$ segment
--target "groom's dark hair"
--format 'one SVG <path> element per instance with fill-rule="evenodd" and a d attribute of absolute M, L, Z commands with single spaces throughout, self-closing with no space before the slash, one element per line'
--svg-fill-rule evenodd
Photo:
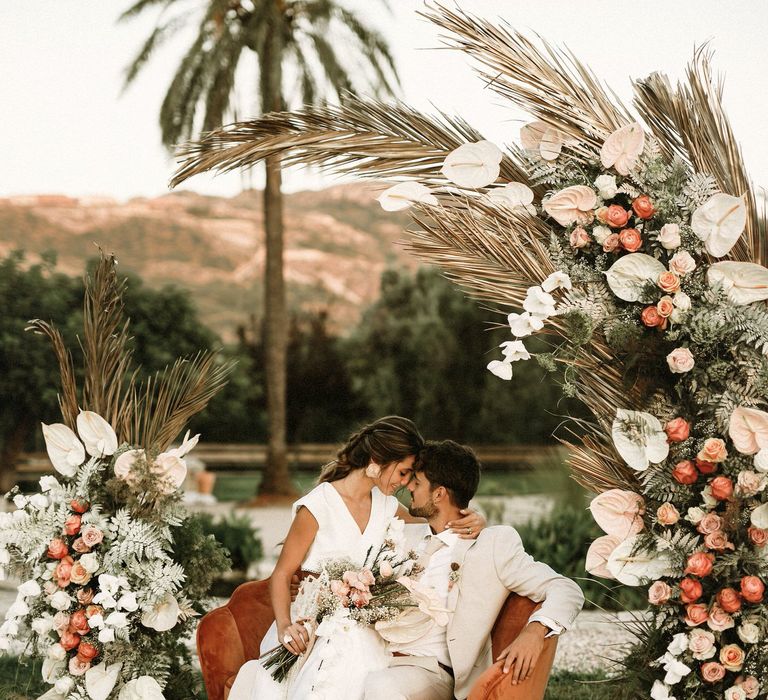
<path fill-rule="evenodd" d="M 415 471 L 425 475 L 433 490 L 438 486 L 442 486 L 447 490 L 452 501 L 458 508 L 466 508 L 477 489 L 479 481 L 481 465 L 472 449 L 450 440 L 442 441 L 427 441 L 424 448 L 420 452 L 415 465 Z"/>

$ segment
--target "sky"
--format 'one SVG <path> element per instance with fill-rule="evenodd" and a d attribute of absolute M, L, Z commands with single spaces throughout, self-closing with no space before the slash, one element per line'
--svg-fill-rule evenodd
<path fill-rule="evenodd" d="M 0 4 L 0 162 L 0 196 L 37 193 L 59 193 L 73 196 L 106 195 L 122 201 L 138 196 L 164 195 L 175 163 L 161 143 L 157 117 L 164 92 L 190 38 L 187 34 L 163 48 L 129 90 L 122 92 L 123 70 L 154 25 L 151 14 L 128 23 L 116 24 L 117 15 L 131 3 L 123 0 L 3 0 Z M 489 19 L 504 19 L 517 29 L 539 34 L 555 45 L 566 45 L 627 102 L 631 95 L 630 79 L 658 70 L 680 79 L 696 45 L 709 41 L 715 52 L 715 69 L 726 76 L 724 102 L 755 183 L 768 186 L 768 41 L 768 4 L 763 0 L 486 0 L 459 0 L 460 8 Z M 496 143 L 515 142 L 525 115 L 486 88 L 473 73 L 469 59 L 459 52 L 441 49 L 437 29 L 415 13 L 425 5 L 422 0 L 390 0 L 391 12 L 381 9 L 374 0 L 344 0 L 390 39 L 401 78 L 403 100 L 422 110 L 459 114 Z M 246 185 L 259 186 L 259 177 L 247 180 L 235 173 L 224 176 L 202 175 L 190 180 L 184 187 L 206 194 L 233 196 Z M 315 189 L 333 184 L 337 179 L 304 170 L 293 170 L 285 176 L 285 190 Z M 205 0 L 185 0 L 190 7 Z"/>

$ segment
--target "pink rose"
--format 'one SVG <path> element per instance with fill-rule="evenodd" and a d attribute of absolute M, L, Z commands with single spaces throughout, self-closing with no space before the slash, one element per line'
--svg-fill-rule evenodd
<path fill-rule="evenodd" d="M 671 587 L 663 581 L 657 580 L 649 587 L 648 594 L 648 599 L 650 604 L 655 605 L 662 605 L 668 601 L 672 593 Z"/>
<path fill-rule="evenodd" d="M 715 635 L 710 631 L 697 628 L 692 630 L 689 635 L 688 649 L 696 660 L 705 660 L 711 658 L 715 653 Z"/>
<path fill-rule="evenodd" d="M 685 373 L 691 371 L 696 363 L 690 350 L 685 347 L 680 347 L 675 349 L 670 353 L 666 357 L 669 368 L 672 373 Z"/>
<path fill-rule="evenodd" d="M 343 600 L 347 598 L 350 591 L 350 587 L 346 584 L 339 580 L 335 579 L 330 581 L 330 588 L 333 594 L 337 596 Z"/>
<path fill-rule="evenodd" d="M 735 625 L 732 617 L 719 606 L 715 603 L 710 610 L 707 622 L 708 627 L 712 630 L 721 632 L 734 627 Z"/>
<path fill-rule="evenodd" d="M 693 603 L 701 597 L 703 593 L 703 588 L 700 582 L 695 579 L 686 577 L 679 582 L 681 592 L 680 599 L 683 604 Z"/>
<path fill-rule="evenodd" d="M 750 540 L 756 547 L 763 548 L 768 541 L 768 530 L 750 526 L 747 531 Z"/>
<path fill-rule="evenodd" d="M 697 604 L 693 603 L 686 606 L 686 615 L 684 619 L 685 623 L 690 626 L 697 626 L 708 620 L 708 616 L 707 607 L 702 604 Z"/>
<path fill-rule="evenodd" d="M 679 512 L 673 504 L 669 503 L 663 503 L 657 510 L 657 521 L 664 526 L 673 525 L 678 522 L 680 516 Z"/>
<path fill-rule="evenodd" d="M 740 472 L 737 478 L 737 482 L 736 491 L 739 496 L 744 497 L 751 497 L 756 495 L 766 487 L 766 478 L 764 474 L 759 474 L 753 471 L 745 470 Z"/>
<path fill-rule="evenodd" d="M 671 316 L 675 308 L 673 298 L 665 294 L 657 303 L 656 308 L 658 312 L 663 318 L 667 318 Z"/>
<path fill-rule="evenodd" d="M 590 244 L 591 240 L 590 236 L 583 227 L 579 226 L 574 228 L 570 235 L 570 243 L 571 247 L 578 249 L 582 248 Z"/>
<path fill-rule="evenodd" d="M 753 676 L 748 676 L 742 680 L 740 684 L 748 699 L 752 700 L 758 696 L 760 689 L 760 682 Z"/>
<path fill-rule="evenodd" d="M 605 221 L 611 228 L 621 228 L 625 226 L 629 219 L 630 213 L 622 207 L 618 205 L 612 204 L 608 208 L 604 215 L 605 217 Z"/>
<path fill-rule="evenodd" d="M 356 607 L 359 608 L 365 607 L 370 602 L 372 595 L 369 591 L 366 591 L 354 589 L 351 593 L 350 598 L 351 603 Z"/>
<path fill-rule="evenodd" d="M 654 216 L 655 212 L 651 199 L 646 195 L 641 195 L 633 200 L 632 207 L 635 213 L 640 219 L 647 220 Z"/>
<path fill-rule="evenodd" d="M 689 485 L 695 483 L 698 478 L 698 472 L 693 462 L 689 460 L 683 460 L 676 464 L 672 472 L 672 476 L 679 484 Z"/>
<path fill-rule="evenodd" d="M 699 522 L 696 529 L 702 534 L 708 534 L 719 531 L 722 526 L 722 520 L 716 513 L 707 513 Z"/>
<path fill-rule="evenodd" d="M 81 533 L 84 544 L 90 548 L 94 547 L 102 542 L 104 536 L 102 531 L 93 525 L 87 525 L 82 529 Z"/>
<path fill-rule="evenodd" d="M 78 537 L 72 544 L 72 548 L 77 552 L 82 554 L 90 552 L 91 548 L 86 545 L 82 537 Z"/>
<path fill-rule="evenodd" d="M 619 246 L 619 235 L 615 233 L 612 233 L 604 240 L 603 245 L 603 251 L 607 253 L 614 252 Z"/>
<path fill-rule="evenodd" d="M 89 588 L 82 588 L 77 591 L 76 596 L 79 603 L 86 606 L 92 602 L 94 595 L 93 589 Z"/>
<path fill-rule="evenodd" d="M 680 279 L 674 272 L 666 271 L 660 274 L 657 282 L 659 287 L 666 293 L 674 293 L 680 290 Z"/>
<path fill-rule="evenodd" d="M 53 628 L 60 634 L 68 630 L 70 622 L 70 615 L 62 611 L 55 613 L 53 620 Z"/>
<path fill-rule="evenodd" d="M 716 597 L 717 603 L 720 608 L 727 613 L 734 613 L 741 609 L 741 596 L 735 589 L 728 587 L 719 591 Z"/>
<path fill-rule="evenodd" d="M 48 596 L 52 595 L 58 591 L 58 584 L 54 581 L 46 581 L 43 586 L 43 589 Z"/>
<path fill-rule="evenodd" d="M 713 554 L 702 552 L 696 552 L 688 557 L 686 568 L 684 574 L 691 574 L 700 578 L 708 576 L 712 570 L 715 558 Z"/>
<path fill-rule="evenodd" d="M 724 461 L 727 457 L 727 450 L 724 441 L 719 438 L 710 438 L 705 441 L 704 445 L 697 456 L 698 459 L 710 462 L 717 463 Z"/>
<path fill-rule="evenodd" d="M 85 674 L 91 666 L 91 662 L 82 660 L 76 655 L 70 659 L 68 669 L 71 675 L 76 676 L 81 676 Z"/>
<path fill-rule="evenodd" d="M 81 524 L 81 516 L 77 514 L 73 514 L 65 520 L 64 529 L 64 534 L 71 536 L 77 535 L 80 530 Z"/>
<path fill-rule="evenodd" d="M 375 578 L 371 570 L 367 568 L 362 568 L 359 573 L 359 577 L 362 583 L 367 586 L 372 586 L 375 582 Z"/>
<path fill-rule="evenodd" d="M 740 671 L 743 665 L 745 655 L 743 650 L 736 644 L 729 644 L 722 647 L 720 651 L 720 661 L 726 670 L 733 671 Z"/>
<path fill-rule="evenodd" d="M 710 483 L 712 497 L 718 500 L 722 501 L 730 499 L 733 494 L 734 487 L 731 479 L 725 476 L 717 476 Z"/>
<path fill-rule="evenodd" d="M 674 443 L 682 442 L 688 439 L 690 434 L 690 423 L 681 417 L 677 417 L 666 424 L 664 428 L 669 442 Z"/>
<path fill-rule="evenodd" d="M 761 579 L 756 576 L 746 576 L 741 579 L 740 588 L 742 597 L 749 603 L 760 603 L 763 598 L 765 587 Z"/>
<path fill-rule="evenodd" d="M 707 662 L 701 665 L 701 669 L 703 680 L 709 683 L 715 683 L 723 679 L 725 675 L 725 668 L 717 662 Z"/>
<path fill-rule="evenodd" d="M 705 535 L 704 545 L 709 549 L 719 551 L 723 551 L 727 549 L 734 550 L 734 545 L 728 541 L 727 535 L 721 531 L 716 531 Z"/>
<path fill-rule="evenodd" d="M 695 270 L 696 264 L 691 255 L 686 251 L 679 251 L 669 260 L 669 267 L 671 271 L 680 276 L 683 276 L 689 274 Z"/>
<path fill-rule="evenodd" d="M 49 545 L 47 552 L 48 558 L 60 560 L 64 558 L 68 555 L 68 548 L 65 542 L 59 538 L 54 538 Z"/>

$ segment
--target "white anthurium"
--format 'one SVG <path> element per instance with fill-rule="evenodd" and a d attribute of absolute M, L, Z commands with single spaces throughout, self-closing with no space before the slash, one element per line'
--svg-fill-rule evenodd
<path fill-rule="evenodd" d="M 57 679 L 66 669 L 66 662 L 63 660 L 57 660 L 47 656 L 43 661 L 42 666 L 42 677 L 43 681 L 49 684 L 53 684 Z"/>
<path fill-rule="evenodd" d="M 425 185 L 412 181 L 407 181 L 395 185 L 389 188 L 379 195 L 377 199 L 383 210 L 391 212 L 404 210 L 410 207 L 415 203 L 427 204 L 434 206 L 438 206 L 438 200 Z"/>
<path fill-rule="evenodd" d="M 593 517 L 597 523 L 606 534 L 615 536 L 623 540 L 630 536 L 638 534 L 644 527 L 642 516 L 644 509 L 644 499 L 638 493 L 617 489 L 610 489 L 595 496 L 592 500 L 589 507 Z"/>
<path fill-rule="evenodd" d="M 88 669 L 85 674 L 85 681 L 86 691 L 90 700 L 107 700 L 115 686 L 117 682 L 122 665 L 121 661 L 107 666 L 105 662 L 102 662 Z"/>
<path fill-rule="evenodd" d="M 511 362 L 505 361 L 494 360 L 488 363 L 487 368 L 491 373 L 500 378 L 507 381 L 511 380 L 513 375 Z"/>
<path fill-rule="evenodd" d="M 640 123 L 634 122 L 619 129 L 610 134 L 602 146 L 600 154 L 602 165 L 607 168 L 612 167 L 620 174 L 626 176 L 634 169 L 644 148 L 644 133 Z"/>
<path fill-rule="evenodd" d="M 117 700 L 165 700 L 162 689 L 156 680 L 150 676 L 141 676 L 130 681 L 124 685 L 119 694 Z"/>
<path fill-rule="evenodd" d="M 533 205 L 534 193 L 527 185 L 517 182 L 508 183 L 502 187 L 493 188 L 487 193 L 486 198 L 492 203 L 500 206 L 504 206 L 512 210 L 523 209 L 532 216 L 536 216 L 536 210 Z"/>
<path fill-rule="evenodd" d="M 611 554 L 618 546 L 622 542 L 622 538 L 612 535 L 605 535 L 598 538 L 592 542 L 586 555 L 585 568 L 590 574 L 608 579 L 615 579 L 614 576 L 607 567 L 608 560 Z"/>
<path fill-rule="evenodd" d="M 661 680 L 655 680 L 650 693 L 651 700 L 677 700 L 674 696 L 670 695 L 670 690 L 669 686 L 664 684 Z"/>
<path fill-rule="evenodd" d="M 494 144 L 485 140 L 461 145 L 447 156 L 440 171 L 448 180 L 461 187 L 472 188 L 480 188 L 485 187 L 492 183 L 498 178 L 500 171 L 500 163 L 503 156 L 502 151 Z"/>
<path fill-rule="evenodd" d="M 573 185 L 557 192 L 542 203 L 543 210 L 562 226 L 568 226 L 574 223 L 585 224 L 590 223 L 593 218 L 593 211 L 597 204 L 597 194 L 593 189 L 582 185 Z"/>
<path fill-rule="evenodd" d="M 200 434 L 190 437 L 190 431 L 188 430 L 185 435 L 180 446 L 179 447 L 168 450 L 168 453 L 183 459 L 199 442 Z"/>
<path fill-rule="evenodd" d="M 628 466 L 637 471 L 645 471 L 650 463 L 657 464 L 667 458 L 669 451 L 669 445 L 666 434 L 659 420 L 650 413 L 618 409 L 612 425 L 612 435 L 615 447 Z"/>
<path fill-rule="evenodd" d="M 750 518 L 750 522 L 754 527 L 762 529 L 768 529 L 768 503 L 756 507 L 752 512 Z"/>
<path fill-rule="evenodd" d="M 77 429 L 87 451 L 91 456 L 99 458 L 112 455 L 117 450 L 118 444 L 115 432 L 106 420 L 94 412 L 81 410 L 77 418 Z"/>
<path fill-rule="evenodd" d="M 520 134 L 521 145 L 527 151 L 538 151 L 542 159 L 548 161 L 554 161 L 561 154 L 562 146 L 570 141 L 566 133 L 542 121 L 537 120 L 521 127 Z"/>
<path fill-rule="evenodd" d="M 689 640 L 687 633 L 676 633 L 673 637 L 667 649 L 668 653 L 675 657 L 680 655 L 688 649 Z"/>
<path fill-rule="evenodd" d="M 406 608 L 392 620 L 380 620 L 375 623 L 375 628 L 381 637 L 392 644 L 409 644 L 421 638 L 436 627 L 436 623 L 432 617 L 415 606 Z"/>
<path fill-rule="evenodd" d="M 688 666 L 681 662 L 670 653 L 666 653 L 662 658 L 661 662 L 666 674 L 663 680 L 666 685 L 673 685 L 679 683 L 682 678 L 690 673 L 692 669 Z"/>
<path fill-rule="evenodd" d="M 704 242 L 706 251 L 714 257 L 722 257 L 727 254 L 738 240 L 745 228 L 747 219 L 747 209 L 743 197 L 736 197 L 727 194 L 719 193 L 711 197 L 694 211 L 691 218 L 691 227 L 695 234 Z"/>
<path fill-rule="evenodd" d="M 542 283 L 541 286 L 544 291 L 549 293 L 557 289 L 572 290 L 572 283 L 569 275 L 561 271 L 555 271 L 548 276 Z"/>
<path fill-rule="evenodd" d="M 752 455 L 768 447 L 768 413 L 757 409 L 741 406 L 732 412 L 729 422 L 729 435 L 737 451 L 746 455 Z"/>
<path fill-rule="evenodd" d="M 523 303 L 524 310 L 541 319 L 554 315 L 555 311 L 556 302 L 553 296 L 543 290 L 541 286 L 534 286 L 527 289 L 526 298 Z"/>
<path fill-rule="evenodd" d="M 634 536 L 625 540 L 616 547 L 608 558 L 607 568 L 618 581 L 628 586 L 639 586 L 650 580 L 654 581 L 664 576 L 672 575 L 673 569 L 669 554 L 665 552 L 642 550 L 633 553 L 638 536 Z"/>
<path fill-rule="evenodd" d="M 526 360 L 530 359 L 530 355 L 523 342 L 519 340 L 515 341 L 506 341 L 500 344 L 504 358 L 506 362 L 515 362 L 521 360 Z"/>
<path fill-rule="evenodd" d="M 613 293 L 619 298 L 625 301 L 632 302 L 642 301 L 644 287 L 650 282 L 656 283 L 660 274 L 668 271 L 663 263 L 649 255 L 642 253 L 633 253 L 620 257 L 605 273 L 607 283 Z"/>
<path fill-rule="evenodd" d="M 48 425 L 42 423 L 42 430 L 48 455 L 54 469 L 63 475 L 69 477 L 74 476 L 78 468 L 85 460 L 85 449 L 82 443 L 71 429 L 65 425 L 60 423 Z"/>
<path fill-rule="evenodd" d="M 146 627 L 161 632 L 167 631 L 171 629 L 176 625 L 179 614 L 179 607 L 178 602 L 172 594 L 167 593 L 162 599 L 152 606 L 145 608 L 141 620 L 141 624 Z"/>
<path fill-rule="evenodd" d="M 727 293 L 729 300 L 736 305 L 745 305 L 768 299 L 768 268 L 755 263 L 730 261 L 722 261 L 712 264 L 707 271 L 707 278 L 710 285 L 720 285 Z"/>
<path fill-rule="evenodd" d="M 521 314 L 513 313 L 508 314 L 507 320 L 513 335 L 518 338 L 526 337 L 542 329 L 545 324 L 541 318 L 532 315 L 527 311 Z"/>
<path fill-rule="evenodd" d="M 768 473 L 768 448 L 763 448 L 756 453 L 754 457 L 753 463 L 755 470 L 761 473 Z"/>

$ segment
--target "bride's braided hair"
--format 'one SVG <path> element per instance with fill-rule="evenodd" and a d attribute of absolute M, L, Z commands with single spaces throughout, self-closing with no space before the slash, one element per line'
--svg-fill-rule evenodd
<path fill-rule="evenodd" d="M 349 437 L 345 445 L 338 451 L 336 459 L 324 466 L 318 479 L 318 483 L 335 481 L 343 478 L 356 469 L 366 468 L 372 460 L 381 466 L 405 459 L 409 456 L 418 454 L 424 445 L 424 440 L 413 422 L 409 419 L 398 416 L 387 416 L 367 425 Z"/>

